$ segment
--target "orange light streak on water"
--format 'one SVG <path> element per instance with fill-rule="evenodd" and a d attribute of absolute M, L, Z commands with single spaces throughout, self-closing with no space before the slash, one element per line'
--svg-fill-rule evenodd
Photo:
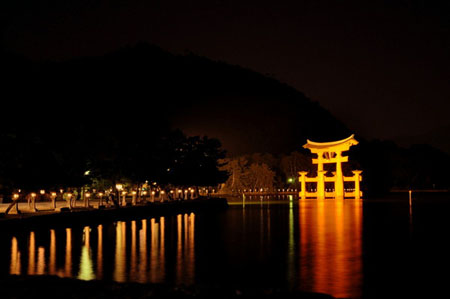
<path fill-rule="evenodd" d="M 330 294 L 336 297 L 353 298 L 361 297 L 361 293 L 355 293 L 359 288 L 354 286 L 362 285 L 362 264 L 361 260 L 362 246 L 362 203 L 358 201 L 300 201 L 299 213 L 300 235 L 300 288 L 305 290 Z"/>
<path fill-rule="evenodd" d="M 11 255 L 10 270 L 10 274 L 13 275 L 20 275 L 21 273 L 20 250 L 19 252 L 18 247 L 18 242 L 16 237 L 12 237 L 11 244 Z"/>

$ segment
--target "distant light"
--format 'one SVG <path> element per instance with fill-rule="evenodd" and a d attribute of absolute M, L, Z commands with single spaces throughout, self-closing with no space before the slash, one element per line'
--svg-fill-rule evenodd
<path fill-rule="evenodd" d="M 127 193 L 128 192 L 124 191 L 123 190 L 122 195 L 126 195 Z"/>
<path fill-rule="evenodd" d="M 104 193 L 100 192 L 97 194 L 101 197 L 104 195 L 102 194 Z"/>
<path fill-rule="evenodd" d="M 138 193 L 136 191 L 132 191 L 132 194 L 135 195 Z"/>
<path fill-rule="evenodd" d="M 293 183 L 294 182 L 294 178 L 289 178 L 288 181 L 289 183 Z"/>
<path fill-rule="evenodd" d="M 15 193 L 14 195 L 13 193 L 13 197 L 14 199 L 18 199 L 19 198 L 19 194 Z"/>
<path fill-rule="evenodd" d="M 90 170 L 88 170 L 84 172 L 84 175 L 87 176 L 90 174 Z"/>
<path fill-rule="evenodd" d="M 142 193 L 143 195 L 147 195 L 147 191 L 143 191 Z"/>
<path fill-rule="evenodd" d="M 85 193 L 85 195 L 88 199 L 89 198 L 91 194 L 89 193 Z"/>
<path fill-rule="evenodd" d="M 40 190 L 40 194 L 42 195 L 45 194 L 45 190 Z"/>
<path fill-rule="evenodd" d="M 116 184 L 116 189 L 120 191 L 123 189 L 123 185 L 121 184 Z"/>
<path fill-rule="evenodd" d="M 52 192 L 51 195 L 52 197 L 56 197 L 57 196 L 56 192 Z"/>

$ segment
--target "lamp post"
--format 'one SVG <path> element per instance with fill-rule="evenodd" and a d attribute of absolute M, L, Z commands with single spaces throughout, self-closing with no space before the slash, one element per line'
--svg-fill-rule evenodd
<path fill-rule="evenodd" d="M 85 206 L 86 208 L 89 207 L 89 200 L 91 195 L 88 191 L 86 194 L 85 192 Z"/>
<path fill-rule="evenodd" d="M 45 194 L 45 190 L 40 190 L 40 198 L 39 196 L 40 201 L 43 201 L 44 199 Z"/>
<path fill-rule="evenodd" d="M 103 205 L 103 204 L 102 200 L 103 202 L 103 194 L 104 193 L 100 192 L 98 194 L 99 199 L 99 203 L 98 207 L 101 208 L 99 207 Z"/>
<path fill-rule="evenodd" d="M 126 196 L 127 192 L 126 191 L 122 191 L 122 206 L 126 206 Z"/>
<path fill-rule="evenodd" d="M 69 209 L 72 209 L 72 194 L 70 193 L 67 194 L 67 199 L 69 207 Z"/>
<path fill-rule="evenodd" d="M 52 205 L 53 209 L 56 209 L 56 200 L 57 194 L 56 192 L 52 192 L 51 195 Z"/>
<path fill-rule="evenodd" d="M 34 193 L 31 193 L 31 199 L 32 207 L 32 211 L 35 212 L 37 211 L 36 206 L 36 193 L 32 192 Z"/>
<path fill-rule="evenodd" d="M 13 196 L 13 198 L 15 202 L 16 213 L 19 214 L 20 212 L 19 213 L 18 203 L 19 199 L 19 195 L 18 193 L 14 193 Z"/>
<path fill-rule="evenodd" d="M 144 202 L 147 202 L 146 195 L 147 197 L 147 191 L 142 191 L 143 199 Z"/>
<path fill-rule="evenodd" d="M 132 191 L 132 204 L 133 206 L 136 205 L 136 198 L 137 192 L 136 191 Z"/>

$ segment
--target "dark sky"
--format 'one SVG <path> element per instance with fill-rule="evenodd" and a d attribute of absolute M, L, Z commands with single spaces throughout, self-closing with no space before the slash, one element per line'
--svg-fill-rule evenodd
<path fill-rule="evenodd" d="M 435 129 L 450 126 L 449 110 L 450 106 L 450 4 L 426 0 L 346 1 L 317 0 L 303 1 L 216 1 L 212 0 L 184 1 L 146 1 L 44 0 L 38 1 L 14 0 L 0 3 L 4 48 L 37 59 L 64 59 L 78 56 L 103 54 L 125 45 L 132 45 L 139 41 L 147 41 L 175 53 L 190 51 L 213 59 L 240 65 L 271 76 L 291 85 L 322 105 L 350 127 L 369 138 L 391 138 L 424 134 Z"/>

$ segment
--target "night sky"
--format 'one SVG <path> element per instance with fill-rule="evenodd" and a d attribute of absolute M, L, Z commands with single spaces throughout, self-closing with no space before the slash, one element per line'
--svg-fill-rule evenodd
<path fill-rule="evenodd" d="M 2 19 L 3 47 L 7 50 L 38 60 L 48 59 L 57 60 L 89 55 L 100 55 L 143 40 L 175 53 L 192 52 L 196 54 L 238 65 L 269 75 L 301 91 L 312 100 L 317 101 L 353 130 L 368 138 L 395 138 L 428 134 L 435 131 L 446 132 L 450 125 L 448 114 L 450 107 L 450 4 L 421 0 L 407 1 L 345 1 L 318 0 L 304 1 L 170 1 L 137 1 L 49 0 L 35 1 L 17 0 L 0 3 Z"/>

